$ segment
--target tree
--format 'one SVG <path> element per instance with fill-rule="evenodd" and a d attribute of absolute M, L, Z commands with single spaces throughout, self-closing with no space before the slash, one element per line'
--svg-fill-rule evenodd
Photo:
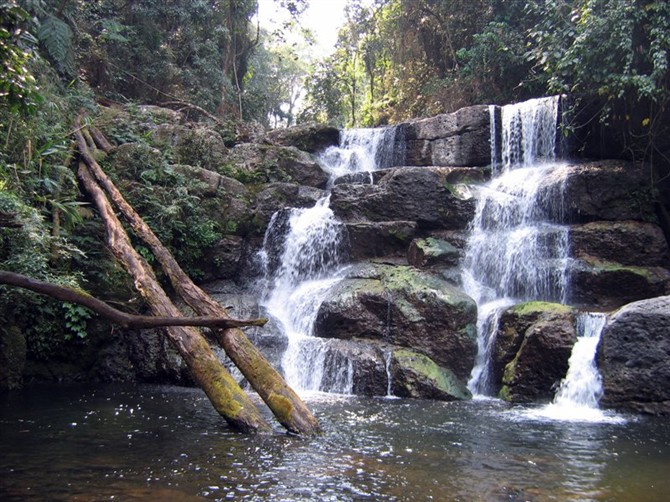
<path fill-rule="evenodd" d="M 529 32 L 531 44 L 528 56 L 541 72 L 549 92 L 571 94 L 597 103 L 596 114 L 602 123 L 621 134 L 616 140 L 622 151 L 609 153 L 652 161 L 654 183 L 666 176 L 661 170 L 670 168 L 670 107 L 670 6 L 668 2 L 652 0 L 577 0 L 557 2 L 540 1 L 529 4 L 528 9 L 539 21 Z"/>

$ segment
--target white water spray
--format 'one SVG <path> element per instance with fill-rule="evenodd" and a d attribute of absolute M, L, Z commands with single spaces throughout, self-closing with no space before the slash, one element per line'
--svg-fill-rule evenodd
<path fill-rule="evenodd" d="M 313 336 L 313 328 L 319 308 L 329 290 L 345 276 L 343 251 L 346 239 L 344 227 L 335 217 L 329 206 L 330 196 L 326 195 L 311 208 L 282 210 L 274 215 L 266 232 L 263 249 L 258 255 L 264 264 L 266 293 L 263 305 L 270 316 L 277 320 L 288 340 L 288 347 L 282 360 L 282 368 L 290 386 L 302 391 L 323 391 L 339 393 L 351 393 L 353 385 L 353 366 L 351 361 L 336 348 L 337 340 L 322 339 Z M 369 173 L 393 161 L 395 132 L 391 134 L 388 129 L 358 129 L 345 131 L 341 139 L 342 146 L 329 148 L 320 156 L 320 164 L 331 176 L 331 185 L 335 178 L 346 174 Z"/>
<path fill-rule="evenodd" d="M 597 405 L 602 394 L 602 380 L 596 364 L 596 354 L 602 331 L 607 321 L 607 315 L 600 313 L 583 312 L 577 316 L 577 331 L 578 339 L 573 347 L 566 376 L 562 381 L 552 403 L 542 408 L 534 410 L 529 410 L 524 413 L 525 417 L 566 421 L 619 423 L 625 421 L 622 417 L 602 411 Z"/>
<path fill-rule="evenodd" d="M 462 277 L 464 289 L 478 303 L 478 355 L 468 385 L 474 395 L 487 395 L 491 392 L 488 367 L 499 315 L 503 309 L 515 303 L 531 300 L 564 302 L 567 294 L 568 228 L 554 222 L 561 219 L 563 201 L 560 193 L 546 193 L 543 189 L 543 181 L 562 165 L 554 162 L 558 97 L 550 97 L 502 107 L 501 112 L 502 132 L 497 135 L 495 109 L 491 108 L 492 159 L 497 158 L 496 138 L 501 137 L 502 165 L 500 169 L 494 168 L 495 177 L 477 192 L 477 208 L 466 247 Z"/>

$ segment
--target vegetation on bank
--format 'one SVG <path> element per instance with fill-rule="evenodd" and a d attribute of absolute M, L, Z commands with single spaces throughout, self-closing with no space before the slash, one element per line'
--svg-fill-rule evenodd
<path fill-rule="evenodd" d="M 165 144 L 156 154 L 147 131 L 138 125 L 135 105 L 192 106 L 183 109 L 193 120 L 206 119 L 229 146 L 237 142 L 240 121 L 257 121 L 265 126 L 317 120 L 342 125 L 376 125 L 449 111 L 475 103 L 504 103 L 548 93 L 572 93 L 597 102 L 595 121 L 620 124 L 628 148 L 637 158 L 651 159 L 660 166 L 668 164 L 668 103 L 670 96 L 670 3 L 660 0 L 376 0 L 369 2 L 351 0 L 334 54 L 320 61 L 303 60 L 298 47 L 282 42 L 281 33 L 266 33 L 255 24 L 256 0 L 145 0 L 137 3 L 117 0 L 0 0 L 0 268 L 50 282 L 81 288 L 111 301 L 132 297 L 131 282 L 103 247 L 103 227 L 82 197 L 74 175 L 72 135 L 75 116 L 83 109 L 95 120 L 101 120 L 98 103 L 124 106 L 130 117 L 107 124 L 116 143 L 138 142 L 144 149 L 141 172 L 113 172 L 131 200 L 191 275 L 197 276 L 202 253 L 225 234 L 240 232 L 234 221 L 214 221 L 194 193 L 198 182 L 169 166 L 189 160 L 188 149 L 177 150 Z M 91 313 L 74 305 L 53 302 L 23 291 L 0 287 L 0 329 L 17 325 L 26 337 L 29 354 L 36 360 L 82 346 L 90 332 Z M 280 1 L 298 20 L 307 0 Z M 297 109 L 302 78 L 307 92 L 302 110 Z M 229 165 L 228 175 L 244 175 Z M 657 170 L 657 183 L 666 172 Z"/>

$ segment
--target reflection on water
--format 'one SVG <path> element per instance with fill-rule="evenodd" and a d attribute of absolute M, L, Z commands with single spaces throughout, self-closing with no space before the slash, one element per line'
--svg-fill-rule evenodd
<path fill-rule="evenodd" d="M 622 424 L 569 423 L 524 419 L 521 412 L 493 399 L 456 403 L 395 399 L 373 399 L 324 395 L 307 396 L 307 400 L 327 432 L 318 438 L 294 438 L 281 434 L 253 437 L 230 432 L 199 389 L 150 386 L 131 388 L 108 386 L 96 388 L 66 387 L 32 389 L 0 396 L 0 500 L 188 500 L 202 498 L 217 500 L 561 500 L 662 500 L 670 490 L 670 430 L 662 419 L 641 418 Z"/>

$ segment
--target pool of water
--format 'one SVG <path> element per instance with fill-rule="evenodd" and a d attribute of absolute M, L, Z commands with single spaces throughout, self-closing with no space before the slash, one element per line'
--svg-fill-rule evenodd
<path fill-rule="evenodd" d="M 323 436 L 312 438 L 289 437 L 277 429 L 276 435 L 246 436 L 231 432 L 199 389 L 158 386 L 121 387 L 117 386 L 63 386 L 33 388 L 0 396 L 0 500 L 310 500 L 487 500 L 580 500 L 619 500 L 642 501 L 666 500 L 670 489 L 670 428 L 664 418 L 631 417 L 599 423 L 555 421 L 494 400 L 457 403 L 396 399 L 372 399 L 346 396 L 314 395 L 305 398 L 325 429 Z"/>

